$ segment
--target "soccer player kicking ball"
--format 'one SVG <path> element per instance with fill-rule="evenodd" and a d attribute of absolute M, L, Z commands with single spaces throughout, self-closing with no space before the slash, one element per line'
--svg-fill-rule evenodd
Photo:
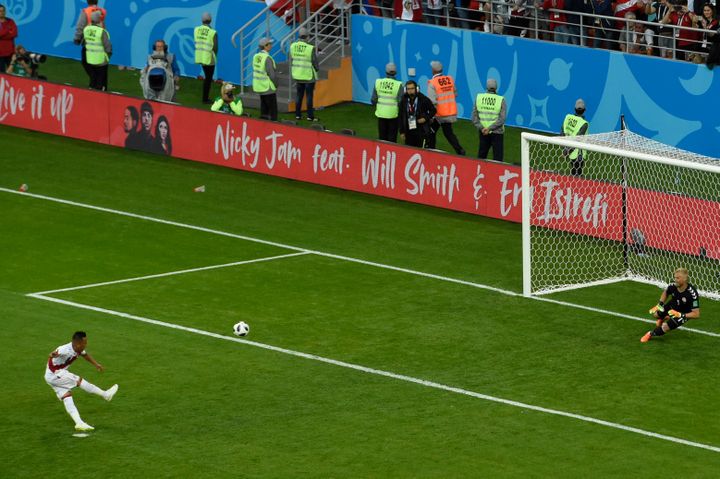
<path fill-rule="evenodd" d="M 66 410 L 75 423 L 75 429 L 79 431 L 91 431 L 95 429 L 82 420 L 72 398 L 72 390 L 77 386 L 86 392 L 100 396 L 107 401 L 111 401 L 118 389 L 117 384 L 104 391 L 80 377 L 68 371 L 68 367 L 72 364 L 79 355 L 92 364 L 100 373 L 105 369 L 89 354 L 85 350 L 87 343 L 87 337 L 85 332 L 79 331 L 72 336 L 72 342 L 58 347 L 49 355 L 45 375 L 45 381 L 55 392 L 57 396 L 63 403 Z"/>
<path fill-rule="evenodd" d="M 650 309 L 649 313 L 657 319 L 656 323 L 657 327 L 652 331 L 648 332 L 640 339 L 644 343 L 655 337 L 661 336 L 669 331 L 678 328 L 690 319 L 700 318 L 699 296 L 694 286 L 688 282 L 689 277 L 688 270 L 684 268 L 677 268 L 674 273 L 674 281 L 661 294 L 658 304 Z"/>

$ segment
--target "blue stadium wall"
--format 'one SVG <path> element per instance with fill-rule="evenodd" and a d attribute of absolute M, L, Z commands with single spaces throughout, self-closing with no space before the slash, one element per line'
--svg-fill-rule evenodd
<path fill-rule="evenodd" d="M 470 118 L 475 94 L 484 90 L 486 78 L 496 78 L 508 105 L 507 124 L 545 132 L 558 132 L 565 115 L 572 111 L 576 98 L 583 98 L 587 105 L 586 118 L 591 122 L 591 133 L 618 130 L 620 114 L 624 114 L 629 128 L 638 133 L 667 144 L 720 159 L 720 115 L 716 112 L 720 93 L 720 77 L 707 67 L 637 55 L 632 55 L 475 32 L 355 15 L 352 22 L 353 82 L 353 100 L 369 104 L 375 79 L 384 74 L 385 63 L 393 62 L 397 65 L 399 80 L 415 79 L 425 93 L 427 80 L 431 76 L 430 61 L 437 59 L 445 65 L 445 72 L 455 77 L 459 95 L 459 116 Z M 417 69 L 414 77 L 407 76 L 410 68 Z"/>
<path fill-rule="evenodd" d="M 213 18 L 213 27 L 218 30 L 219 54 L 216 77 L 239 83 L 240 73 L 239 50 L 231 45 L 231 35 L 264 8 L 265 3 L 252 0 L 100 0 L 99 4 L 108 10 L 106 25 L 113 45 L 112 64 L 140 67 L 145 65 L 152 43 L 158 39 L 164 39 L 169 45 L 170 51 L 176 54 L 182 75 L 195 76 L 201 74 L 201 68 L 194 63 L 193 29 L 199 25 L 202 12 L 210 12 Z M 60 57 L 79 59 L 81 49 L 72 42 L 77 19 L 83 7 L 87 7 L 87 0 L 0 0 L 0 4 L 7 5 L 7 16 L 18 22 L 19 34 L 17 41 L 32 51 Z M 289 31 L 285 23 L 273 16 L 270 25 L 271 35 L 278 40 Z M 251 42 L 256 46 L 265 29 L 261 29 Z M 251 79 L 252 71 L 249 62 L 246 66 L 246 77 Z M 285 59 L 276 56 L 276 60 L 281 61 Z"/>

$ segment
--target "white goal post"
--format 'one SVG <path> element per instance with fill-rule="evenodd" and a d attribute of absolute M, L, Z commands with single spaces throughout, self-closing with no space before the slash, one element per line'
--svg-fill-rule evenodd
<path fill-rule="evenodd" d="M 523 295 L 530 296 L 625 280 L 632 280 L 663 286 L 669 283 L 676 268 L 685 266 L 690 272 L 690 280 L 706 298 L 720 299 L 720 161 L 671 147 L 626 130 L 578 137 L 552 137 L 528 133 L 522 133 L 522 215 Z"/>

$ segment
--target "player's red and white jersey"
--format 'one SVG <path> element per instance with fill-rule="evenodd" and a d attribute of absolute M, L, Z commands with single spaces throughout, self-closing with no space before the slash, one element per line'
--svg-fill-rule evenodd
<path fill-rule="evenodd" d="M 59 370 L 67 368 L 77 359 L 78 355 L 85 355 L 85 350 L 78 354 L 73 348 L 72 342 L 58 347 L 55 351 L 57 353 L 57 357 L 52 357 L 48 359 L 47 368 L 50 372 L 55 372 Z"/>

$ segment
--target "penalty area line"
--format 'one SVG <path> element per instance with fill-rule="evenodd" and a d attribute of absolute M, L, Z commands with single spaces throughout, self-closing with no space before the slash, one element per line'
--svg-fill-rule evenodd
<path fill-rule="evenodd" d="M 98 287 L 144 280 L 159 278 L 189 273 L 218 269 L 269 261 L 311 254 L 310 252 L 298 252 L 294 253 L 252 259 L 228 263 L 181 270 L 155 274 L 96 283 L 32 293 L 30 294 L 39 295 L 43 295 Z"/>
<path fill-rule="evenodd" d="M 163 224 L 194 230 L 216 235 L 269 245 L 304 253 L 308 253 L 320 256 L 413 275 L 490 291 L 513 297 L 525 297 L 520 293 L 474 282 L 414 270 L 325 252 L 304 248 L 204 227 L 113 209 L 47 196 L 0 187 L 0 192 L 4 192 L 67 205 Z M 655 323 L 652 320 L 592 307 L 535 296 L 528 296 L 527 299 L 552 303 L 568 307 L 646 323 Z M 720 337 L 720 334 L 696 329 L 683 327 L 678 330 L 700 334 L 712 337 Z"/>
<path fill-rule="evenodd" d="M 328 358 L 312 354 L 296 351 L 249 340 L 231 337 L 194 328 L 112 310 L 46 296 L 36 293 L 26 294 L 26 296 L 42 300 L 141 322 L 191 333 L 222 340 L 231 341 L 279 353 L 332 365 L 366 373 L 420 385 L 427 387 L 522 409 L 573 419 L 674 443 L 720 453 L 720 447 L 679 438 L 587 416 L 525 403 L 484 394 L 427 380 Z"/>

